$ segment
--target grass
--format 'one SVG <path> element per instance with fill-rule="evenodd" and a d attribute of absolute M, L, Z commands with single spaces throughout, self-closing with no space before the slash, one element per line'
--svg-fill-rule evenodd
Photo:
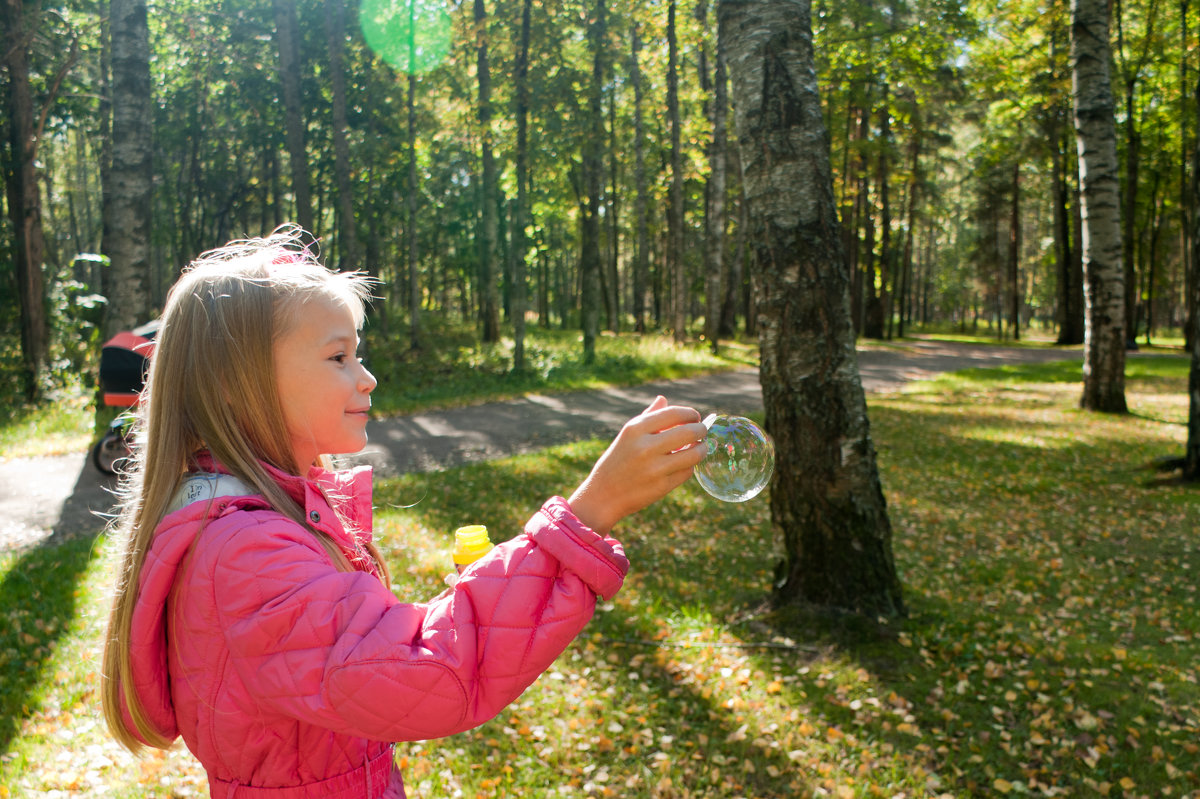
<path fill-rule="evenodd" d="M 634 568 L 624 588 L 535 686 L 491 723 L 451 739 L 400 745 L 410 796 L 835 797 L 1031 796 L 1200 797 L 1200 613 L 1196 586 L 1200 565 L 1200 499 L 1195 488 L 1160 480 L 1146 464 L 1183 449 L 1187 409 L 1185 358 L 1156 357 L 1131 360 L 1126 417 L 1079 412 L 1078 363 L 963 372 L 868 398 L 909 616 L 899 620 L 862 619 L 802 609 L 771 613 L 762 606 L 779 553 L 763 499 L 739 505 L 718 504 L 691 483 L 620 528 Z M 13 623 L 0 625 L 0 718 L 5 719 L 0 796 L 204 796 L 203 773 L 183 750 L 136 760 L 109 742 L 97 717 L 95 669 L 107 582 L 107 545 L 75 540 L 57 548 L 0 556 L 0 605 Z M 570 491 L 602 450 L 605 442 L 586 442 L 501 461 L 383 481 L 377 486 L 378 528 L 401 597 L 424 598 L 441 591 L 454 527 L 485 522 L 496 539 L 510 536 L 545 496 Z"/>
<path fill-rule="evenodd" d="M 681 378 L 707 372 L 757 365 L 756 347 L 736 342 L 723 342 L 721 356 L 715 356 L 703 344 L 675 345 L 669 337 L 660 335 L 607 334 L 597 338 L 595 361 L 585 365 L 579 332 L 533 328 L 525 341 L 525 370 L 512 369 L 514 341 L 508 337 L 495 344 L 479 344 L 471 330 L 445 326 L 432 332 L 437 344 L 414 352 L 397 338 L 368 333 L 366 363 L 380 382 L 372 398 L 375 412 L 382 416 L 453 407 L 537 393 L 549 393 L 609 386 L 626 386 L 663 379 Z"/>
<path fill-rule="evenodd" d="M 0 407 L 0 452 L 7 458 L 61 455 L 86 450 L 93 440 L 94 415 L 90 398 L 81 387 L 73 384 L 58 391 L 44 403 L 36 406 Z"/>

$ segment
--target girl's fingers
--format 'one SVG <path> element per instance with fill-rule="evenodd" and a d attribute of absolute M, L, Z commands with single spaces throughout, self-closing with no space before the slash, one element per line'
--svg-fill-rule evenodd
<path fill-rule="evenodd" d="M 641 415 L 643 415 L 658 410 L 667 406 L 667 401 L 665 397 L 659 394 L 651 403 Z"/>
<path fill-rule="evenodd" d="M 702 423 L 693 422 L 675 426 L 655 434 L 653 439 L 655 447 L 666 452 L 674 452 L 685 448 L 703 441 L 707 434 L 707 430 Z"/>
<path fill-rule="evenodd" d="M 694 423 L 702 427 L 700 414 L 694 409 L 682 406 L 668 406 L 646 412 L 630 421 L 628 426 L 638 432 L 653 433 L 659 433 L 684 424 Z"/>

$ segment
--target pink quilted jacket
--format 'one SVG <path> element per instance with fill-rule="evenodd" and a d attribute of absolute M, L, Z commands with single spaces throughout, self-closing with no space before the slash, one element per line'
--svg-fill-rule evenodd
<path fill-rule="evenodd" d="M 528 521 L 523 534 L 499 546 L 464 572 L 456 587 L 423 604 L 402 604 L 370 571 L 353 536 L 345 532 L 329 501 L 359 530 L 371 529 L 370 474 L 366 468 L 348 472 L 313 471 L 306 479 L 273 475 L 303 506 L 310 521 L 335 539 L 361 571 L 339 572 L 313 535 L 267 506 L 259 496 L 220 496 L 187 504 L 163 519 L 145 563 L 133 625 L 134 685 L 155 726 L 172 738 L 179 734 L 206 770 L 214 799 L 397 799 L 405 794 L 390 742 L 447 736 L 484 723 L 513 701 L 548 667 L 592 617 L 596 595 L 612 596 L 620 587 L 629 565 L 618 542 L 584 527 L 562 498 L 551 499 Z"/>

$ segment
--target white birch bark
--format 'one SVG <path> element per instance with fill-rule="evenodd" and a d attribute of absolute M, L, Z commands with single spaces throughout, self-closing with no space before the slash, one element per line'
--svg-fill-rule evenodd
<path fill-rule="evenodd" d="M 1085 328 L 1082 407 L 1091 410 L 1122 413 L 1127 410 L 1124 392 L 1125 330 L 1125 286 L 1120 219 L 1120 195 L 1113 97 L 1111 83 L 1109 28 L 1109 6 L 1107 0 L 1072 0 L 1071 51 L 1073 104 L 1080 173 L 1082 226 L 1081 242 L 1085 287 Z"/>
<path fill-rule="evenodd" d="M 761 373 L 767 428 L 776 441 L 776 471 L 771 484 L 771 520 L 785 542 L 785 560 L 777 571 L 777 597 L 888 615 L 904 612 L 891 546 L 891 530 L 882 493 L 857 362 L 850 310 L 849 278 L 833 194 L 829 149 L 814 67 L 809 0 L 721 0 L 719 11 L 731 80 L 757 280 Z"/>
<path fill-rule="evenodd" d="M 112 159 L 104 198 L 108 207 L 110 227 L 105 233 L 104 249 L 111 261 L 105 283 L 105 292 L 108 298 L 105 331 L 110 335 L 148 321 L 151 266 L 150 242 L 152 198 L 153 110 L 149 59 L 150 53 L 146 1 L 142 0 L 112 0 L 110 7 L 110 24 L 112 44 Z"/>

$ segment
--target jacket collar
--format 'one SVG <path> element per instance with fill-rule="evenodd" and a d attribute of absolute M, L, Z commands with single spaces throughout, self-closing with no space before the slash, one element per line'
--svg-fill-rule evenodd
<path fill-rule="evenodd" d="M 315 526 L 340 538 L 332 519 L 324 521 L 329 510 L 333 509 L 355 529 L 355 536 L 359 541 L 370 540 L 373 520 L 372 499 L 372 468 L 367 464 L 343 470 L 328 470 L 318 466 L 311 467 L 306 476 L 293 475 L 264 462 L 259 463 L 276 484 L 303 509 L 306 517 Z M 199 471 L 226 474 L 231 472 L 205 450 L 196 455 L 195 462 Z"/>

